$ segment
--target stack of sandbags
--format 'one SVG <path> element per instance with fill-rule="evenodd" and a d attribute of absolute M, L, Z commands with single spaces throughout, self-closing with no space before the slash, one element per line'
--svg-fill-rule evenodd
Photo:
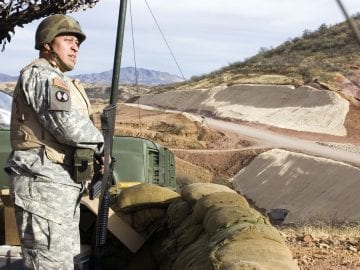
<path fill-rule="evenodd" d="M 209 183 L 197 183 L 183 187 L 181 197 L 172 202 L 167 211 L 170 234 L 162 244 L 163 258 L 158 269 L 170 269 L 174 270 L 195 269 L 201 270 L 218 269 L 226 270 L 235 269 L 277 269 L 281 270 L 292 269 L 299 269 L 279 232 L 272 226 L 268 220 L 257 211 L 249 207 L 246 200 L 228 187 Z"/>
<path fill-rule="evenodd" d="M 247 201 L 235 191 L 223 185 L 207 183 L 197 183 L 182 187 L 181 195 L 169 189 L 155 185 L 143 184 L 122 190 L 112 208 L 126 222 L 147 239 L 144 245 L 136 254 L 132 254 L 121 242 L 108 233 L 103 269 L 150 270 L 184 270 L 188 269 L 207 270 L 215 269 L 228 270 L 236 269 L 243 270 L 277 269 L 286 270 L 299 269 L 292 259 L 291 252 L 286 246 L 278 231 L 270 224 L 268 220 L 257 211 L 249 207 Z"/>

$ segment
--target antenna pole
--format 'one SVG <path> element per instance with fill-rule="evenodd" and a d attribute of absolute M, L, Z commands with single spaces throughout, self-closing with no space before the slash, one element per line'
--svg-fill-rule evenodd
<path fill-rule="evenodd" d="M 338 4 L 343 13 L 351 28 L 356 37 L 359 44 L 360 44 L 360 31 L 356 23 L 353 18 L 349 16 L 341 0 L 336 0 L 336 1 Z"/>
<path fill-rule="evenodd" d="M 113 68 L 112 81 L 111 89 L 110 102 L 108 102 L 112 105 L 116 105 L 117 101 L 118 92 L 119 92 L 118 88 L 120 75 L 121 60 L 122 56 L 122 52 L 124 33 L 126 15 L 127 1 L 128 0 L 121 0 L 120 3 L 118 21 L 118 25 L 116 39 L 116 43 Z"/>

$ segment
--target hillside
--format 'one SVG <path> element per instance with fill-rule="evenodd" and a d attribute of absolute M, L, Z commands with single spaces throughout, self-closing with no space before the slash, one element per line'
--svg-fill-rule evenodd
<path fill-rule="evenodd" d="M 277 47 L 268 49 L 262 48 L 258 54 L 243 61 L 239 62 L 235 62 L 225 67 L 205 75 L 194 77 L 189 81 L 181 84 L 173 85 L 173 88 L 180 89 L 195 89 L 211 87 L 222 84 L 232 85 L 237 84 L 287 84 L 298 86 L 305 84 L 309 84 L 318 89 L 327 89 L 340 92 L 346 97 L 356 103 L 360 96 L 360 48 L 354 35 L 346 22 L 343 22 L 332 26 L 328 26 L 323 23 L 317 30 L 313 32 L 305 30 L 302 36 L 290 39 Z M 356 16 L 356 21 L 360 23 L 360 16 Z"/>

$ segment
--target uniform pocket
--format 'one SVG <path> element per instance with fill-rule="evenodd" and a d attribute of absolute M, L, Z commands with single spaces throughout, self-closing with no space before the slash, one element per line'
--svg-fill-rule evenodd
<path fill-rule="evenodd" d="M 33 199 L 38 201 L 42 201 L 46 204 L 49 198 L 50 200 L 53 195 L 53 189 L 50 181 L 49 180 L 39 176 L 32 178 L 32 180 L 30 186 L 30 195 Z"/>

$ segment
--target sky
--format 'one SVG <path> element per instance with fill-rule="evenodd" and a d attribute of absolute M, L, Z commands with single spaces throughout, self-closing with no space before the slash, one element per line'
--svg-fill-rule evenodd
<path fill-rule="evenodd" d="M 158 29 L 146 4 L 145 0 L 128 0 L 126 26 L 121 67 L 134 66 L 136 61 L 136 66 L 152 70 L 167 72 L 180 76 L 182 72 L 186 79 L 208 73 L 226 66 L 232 63 L 244 60 L 258 53 L 261 48 L 273 48 L 288 40 L 302 35 L 305 30 L 316 31 L 323 22 L 329 26 L 344 21 L 344 16 L 335 0 L 196 0 L 146 0 L 150 7 L 180 67 L 180 71 Z M 101 0 L 94 8 L 68 14 L 78 19 L 87 38 L 81 46 L 77 65 L 69 75 L 104 72 L 112 69 L 115 46 L 116 31 L 119 9 L 119 0 Z M 38 52 L 34 48 L 34 34 L 41 19 L 16 29 L 11 42 L 6 45 L 5 51 L 0 52 L 0 73 L 17 76 L 20 70 L 26 65 L 38 57 Z M 349 14 L 354 14 L 360 12 L 360 0 L 341 0 Z M 133 29 L 133 35 L 131 29 L 131 21 L 130 10 L 132 15 Z M 134 36 L 135 58 L 134 53 L 132 35 Z"/>

